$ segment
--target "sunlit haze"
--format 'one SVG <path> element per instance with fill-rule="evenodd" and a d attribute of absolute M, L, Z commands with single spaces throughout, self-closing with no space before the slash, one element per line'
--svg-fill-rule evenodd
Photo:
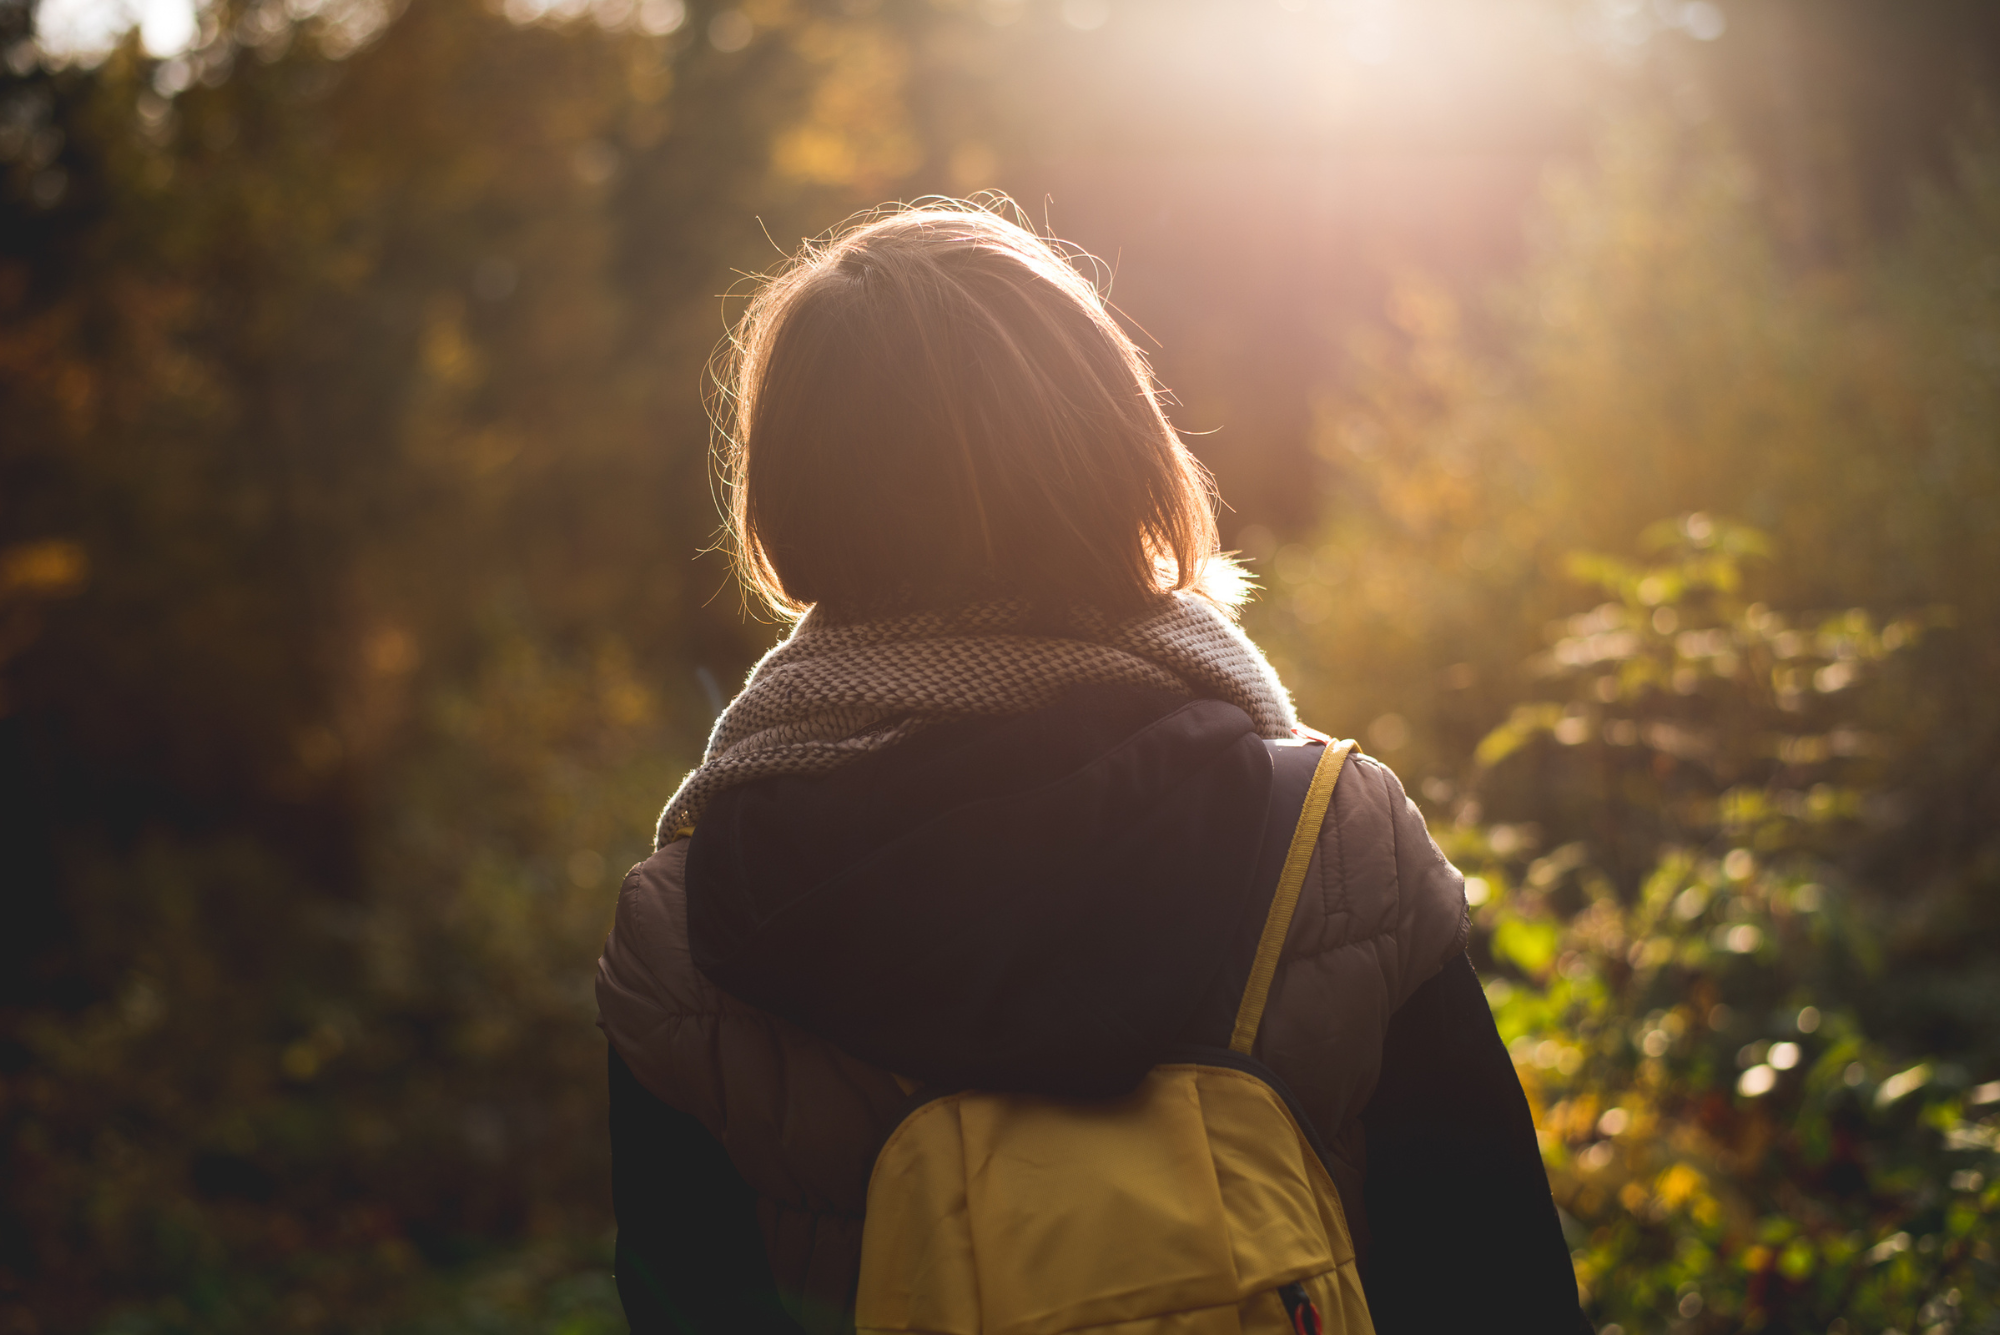
<path fill-rule="evenodd" d="M 125 32 L 137 25 L 146 51 L 161 58 L 183 51 L 194 39 L 197 29 L 194 5 L 188 0 L 45 0 L 37 12 L 38 39 L 45 50 L 62 58 L 87 57 L 109 50 Z"/>
<path fill-rule="evenodd" d="M 1225 47 L 1247 40 L 1278 43 L 1267 53 L 1280 64 L 1301 59 L 1364 66 L 1402 65 L 1405 74 L 1434 79 L 1456 69 L 1504 64 L 1521 55 L 1517 41 L 1494 37 L 1526 20 L 1566 49 L 1586 42 L 1611 50 L 1637 47 L 1659 32 L 1675 32 L 1709 42 L 1728 28 L 1724 9 L 1709 0 L 1592 0 L 1579 6 L 1553 5 L 1537 0 L 1497 0 L 1470 6 L 1450 0 L 1248 0 L 1196 9 L 1104 0 L 981 0 L 976 12 L 998 29 L 1042 18 L 1078 33 L 1115 35 L 1122 28 L 1125 45 L 1210 64 L 1220 36 Z M 57 59 L 93 60 L 136 25 L 146 51 L 159 58 L 181 53 L 194 41 L 199 27 L 195 0 L 45 0 L 37 12 L 38 44 Z M 607 27 L 631 26 L 656 35 L 678 29 L 687 11 L 681 0 L 506 0 L 505 13 L 517 22 L 564 21 L 592 14 Z M 725 7 L 716 14 L 707 35 L 720 49 L 735 49 L 750 21 L 743 10 Z"/>

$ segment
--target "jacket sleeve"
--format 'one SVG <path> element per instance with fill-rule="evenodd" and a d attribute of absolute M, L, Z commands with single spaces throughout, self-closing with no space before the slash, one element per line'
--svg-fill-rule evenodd
<path fill-rule="evenodd" d="M 1390 1019 L 1451 960 L 1464 954 L 1467 924 L 1462 877 L 1430 837 L 1423 818 L 1390 768 L 1358 754 L 1347 762 L 1324 818 L 1257 1042 L 1256 1054 L 1276 1071 L 1315 1117 L 1332 1156 L 1335 1180 L 1345 1199 L 1359 1206 L 1366 1172 L 1359 1115 L 1375 1091 Z M 1367 1213 L 1358 1207 L 1350 1212 L 1356 1246 L 1365 1258 L 1370 1246 Z"/>
<path fill-rule="evenodd" d="M 1393 772 L 1366 758 L 1360 764 L 1374 772 L 1383 789 L 1382 800 L 1387 812 L 1396 889 L 1395 958 L 1384 961 L 1392 1016 L 1420 989 L 1466 949 L 1470 926 L 1464 891 L 1464 879 L 1431 838 L 1426 821 Z"/>
<path fill-rule="evenodd" d="M 1456 1330 L 1586 1333 L 1591 1329 L 1580 1310 L 1572 1265 L 1543 1167 L 1527 1102 L 1468 957 L 1460 954 L 1415 991 L 1389 1022 L 1378 1083 L 1362 1115 L 1366 1147 L 1365 1203 L 1372 1241 L 1363 1280 L 1376 1329 L 1384 1335 Z"/>
<path fill-rule="evenodd" d="M 613 1204 L 617 1227 L 614 1268 L 617 1288 L 634 1335 L 800 1335 L 800 1328 L 783 1310 L 772 1278 L 751 1192 L 719 1143 L 697 1119 L 664 1103 L 641 1086 L 614 1047 L 609 1056 Z"/>

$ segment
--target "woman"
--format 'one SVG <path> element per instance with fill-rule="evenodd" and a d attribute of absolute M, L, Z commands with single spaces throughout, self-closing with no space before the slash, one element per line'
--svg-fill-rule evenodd
<path fill-rule="evenodd" d="M 955 205 L 891 211 L 807 251 L 757 295 L 739 328 L 728 370 L 731 528 L 747 585 L 798 625 L 756 668 L 660 821 L 658 850 L 627 877 L 597 979 L 602 1024 L 610 1038 L 618 1283 L 636 1332 L 849 1329 L 873 1153 L 907 1106 L 906 1083 L 1090 1097 L 1125 1092 L 1168 1050 L 1228 1023 L 1301 799 L 1271 748 L 1306 735 L 1277 676 L 1233 620 L 1244 585 L 1217 549 L 1209 482 L 1167 421 L 1144 359 L 1061 252 L 989 210 Z M 1287 1083 L 1329 1148 L 1378 1330 L 1577 1329 L 1577 1295 L 1524 1099 L 1467 959 L 1463 886 L 1387 768 L 1357 756 L 1334 792 L 1283 953 L 1255 1053 Z"/>

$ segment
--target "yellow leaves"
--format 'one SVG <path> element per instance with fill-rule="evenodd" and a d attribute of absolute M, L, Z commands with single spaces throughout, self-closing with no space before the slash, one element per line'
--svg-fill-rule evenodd
<path fill-rule="evenodd" d="M 61 598 L 79 594 L 88 580 L 90 564 L 86 550 L 78 542 L 62 539 L 46 539 L 15 544 L 0 550 L 0 614 L 0 667 L 22 652 L 37 639 L 42 625 L 40 615 L 32 600 Z M 6 691 L 0 688 L 0 716 L 10 710 Z"/>
<path fill-rule="evenodd" d="M 1653 550 L 1679 548 L 1664 564 L 1642 567 L 1613 556 L 1590 552 L 1572 553 L 1564 564 L 1572 579 L 1598 586 L 1618 595 L 1627 605 L 1648 608 L 1672 608 L 1693 592 L 1705 589 L 1727 594 L 1741 588 L 1743 558 L 1768 556 L 1772 544 L 1767 535 L 1746 525 L 1714 518 L 1697 512 L 1648 526 L 1641 544 Z M 1654 619 L 1654 628 L 1664 635 L 1672 630 L 1672 613 Z"/>
<path fill-rule="evenodd" d="M 796 41 L 798 51 L 823 69 L 804 121 L 779 135 L 773 147 L 773 166 L 783 175 L 814 184 L 873 187 L 906 176 L 921 163 L 922 149 L 907 123 L 903 91 L 911 59 L 905 41 L 882 25 L 837 25 L 819 22 L 803 29 Z"/>
<path fill-rule="evenodd" d="M 783 28 L 792 24 L 798 16 L 798 7 L 793 0 L 741 0 L 737 7 L 761 30 L 770 30 Z"/>
<path fill-rule="evenodd" d="M 609 721 L 623 729 L 655 723 L 656 706 L 653 694 L 638 681 L 621 673 L 610 673 L 599 681 L 600 705 Z"/>
<path fill-rule="evenodd" d="M 653 108 L 665 103 L 673 92 L 675 80 L 673 65 L 653 57 L 653 53 L 642 47 L 635 46 L 630 49 L 624 69 L 628 95 L 637 108 Z"/>
<path fill-rule="evenodd" d="M 463 303 L 454 297 L 434 300 L 427 311 L 420 346 L 420 357 L 424 369 L 433 380 L 453 389 L 468 388 L 478 383 L 484 372 L 479 357 L 465 330 Z"/>
<path fill-rule="evenodd" d="M 1675 1215 L 1705 1230 L 1719 1225 L 1726 1211 L 1715 1182 L 1733 1188 L 1728 1155 L 1695 1127 L 1665 1119 L 1643 1089 L 1629 1087 L 1621 1093 L 1584 1088 L 1536 1115 L 1536 1123 L 1559 1202 L 1593 1216 L 1608 1208 L 1655 1226 Z M 1756 1261 L 1759 1268 L 1774 1263 L 1776 1252 L 1768 1252 Z M 1568 1146 L 1579 1146 L 1573 1157 L 1564 1153 Z M 1619 1101 L 1607 1107 L 1603 1102 L 1614 1097 Z"/>
<path fill-rule="evenodd" d="M 1769 536 L 1748 525 L 1718 519 L 1704 512 L 1694 511 L 1674 519 L 1657 521 L 1641 531 L 1641 545 L 1650 551 L 1668 550 L 1683 544 L 1698 550 L 1713 550 L 1737 557 L 1747 556 L 1768 557 L 1773 550 Z"/>
<path fill-rule="evenodd" d="M 780 139 L 774 149 L 774 162 L 781 173 L 817 184 L 846 184 L 854 182 L 860 174 L 860 155 L 856 145 L 850 137 L 837 128 L 817 123 L 795 127 Z"/>
<path fill-rule="evenodd" d="M 1599 553 L 1581 551 L 1571 553 L 1564 559 L 1563 566 L 1566 574 L 1576 581 L 1605 588 L 1615 589 L 1631 581 L 1634 573 L 1632 565 L 1619 558 Z"/>
<path fill-rule="evenodd" d="M 1542 1125 L 1550 1133 L 1566 1141 L 1579 1141 L 1590 1137 L 1600 1119 L 1600 1103 L 1597 1093 L 1587 1091 L 1577 1097 L 1559 1102 L 1550 1108 Z"/>
<path fill-rule="evenodd" d="M 363 645 L 364 662 L 373 673 L 380 676 L 399 676 L 407 674 L 416 666 L 421 657 L 414 637 L 402 627 L 391 625 L 381 625 L 367 635 Z"/>
<path fill-rule="evenodd" d="M 80 592 L 89 575 L 89 555 L 79 543 L 59 538 L 13 545 L 0 551 L 0 597 L 13 594 L 42 597 L 63 597 Z"/>
<path fill-rule="evenodd" d="M 1490 768 L 1517 750 L 1538 733 L 1552 730 L 1562 718 L 1563 708 L 1553 702 L 1516 706 L 1507 721 L 1487 734 L 1475 749 L 1475 760 L 1480 766 Z"/>
<path fill-rule="evenodd" d="M 1653 1190 L 1661 1205 L 1670 1211 L 1692 1206 L 1707 1196 L 1707 1178 L 1700 1171 L 1685 1163 L 1676 1163 L 1664 1170 L 1655 1180 Z"/>

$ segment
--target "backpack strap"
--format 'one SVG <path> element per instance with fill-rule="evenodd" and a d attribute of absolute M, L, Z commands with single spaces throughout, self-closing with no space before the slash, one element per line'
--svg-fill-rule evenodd
<path fill-rule="evenodd" d="M 1325 815 L 1347 757 L 1359 747 L 1352 740 L 1325 745 L 1317 764 L 1277 884 L 1230 1041 L 1230 1048 L 1241 1055 L 1250 1055 L 1267 1000 L 1270 987 Z"/>

